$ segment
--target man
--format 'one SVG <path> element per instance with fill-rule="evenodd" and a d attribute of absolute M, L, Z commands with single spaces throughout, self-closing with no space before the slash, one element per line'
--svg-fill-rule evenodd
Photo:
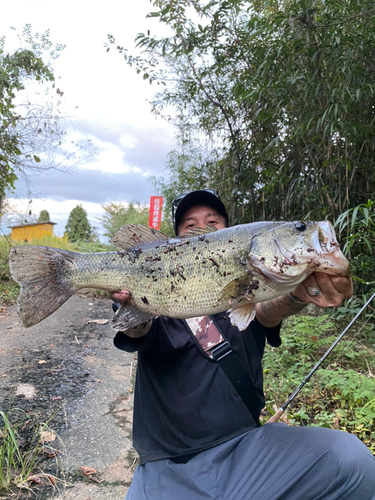
<path fill-rule="evenodd" d="M 256 319 L 242 332 L 232 326 L 226 312 L 204 319 L 213 331 L 221 334 L 231 347 L 236 368 L 245 372 L 250 385 L 243 397 L 241 388 L 236 386 L 220 360 L 216 360 L 213 350 L 204 350 L 185 320 L 159 317 L 141 326 L 115 335 L 115 346 L 128 352 L 139 351 L 134 408 L 133 440 L 140 459 L 126 500 L 300 500 L 375 500 L 375 459 L 363 444 L 353 435 L 329 429 L 306 427 L 289 427 L 280 423 L 259 426 L 258 416 L 264 402 L 261 360 L 266 340 L 273 346 L 280 345 L 279 331 L 282 318 L 298 312 L 309 302 L 322 307 L 337 306 L 353 293 L 350 279 L 318 273 L 310 276 L 290 294 L 256 305 Z M 214 190 L 199 190 L 177 198 L 173 204 L 174 227 L 177 235 L 184 234 L 194 227 L 203 228 L 208 224 L 222 230 L 228 223 L 227 211 Z M 113 299 L 124 305 L 130 296 L 126 289 L 112 294 Z M 245 400 L 251 393 L 251 401 Z"/>

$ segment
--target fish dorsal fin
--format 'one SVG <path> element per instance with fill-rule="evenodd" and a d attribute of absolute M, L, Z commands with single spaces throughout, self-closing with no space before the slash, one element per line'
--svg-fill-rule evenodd
<path fill-rule="evenodd" d="M 195 236 L 199 236 L 215 232 L 218 230 L 215 226 L 205 224 L 205 228 L 194 228 L 183 234 L 184 235 L 179 236 L 180 239 L 195 237 Z"/>
<path fill-rule="evenodd" d="M 113 245 L 123 250 L 129 250 L 135 247 L 139 247 L 145 244 L 154 242 L 168 240 L 169 238 L 161 232 L 155 229 L 147 227 L 137 224 L 129 224 L 121 227 L 113 237 L 111 241 Z"/>

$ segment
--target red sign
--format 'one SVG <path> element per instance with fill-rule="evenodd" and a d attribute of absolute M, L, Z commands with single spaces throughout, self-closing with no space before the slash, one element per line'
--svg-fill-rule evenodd
<path fill-rule="evenodd" d="M 155 196 L 151 196 L 150 201 L 149 225 L 149 226 L 155 229 L 160 230 L 162 215 L 163 197 Z"/>

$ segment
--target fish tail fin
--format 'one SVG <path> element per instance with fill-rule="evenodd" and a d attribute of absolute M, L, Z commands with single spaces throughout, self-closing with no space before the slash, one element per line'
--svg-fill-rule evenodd
<path fill-rule="evenodd" d="M 18 313 L 24 327 L 29 327 L 35 325 L 54 312 L 78 290 L 67 271 L 67 265 L 75 259 L 75 253 L 65 250 L 47 247 L 29 245 L 12 247 L 9 258 L 9 265 L 12 278 L 20 285 L 21 289 L 18 301 Z"/>

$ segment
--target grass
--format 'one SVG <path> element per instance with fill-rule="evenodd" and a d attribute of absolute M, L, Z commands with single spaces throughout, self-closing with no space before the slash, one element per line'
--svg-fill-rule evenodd
<path fill-rule="evenodd" d="M 29 422 L 30 416 L 21 410 L 15 408 L 10 413 L 6 414 L 0 410 L 0 495 L 22 489 L 30 490 L 35 485 L 47 486 L 57 488 L 58 483 L 66 483 L 63 476 L 58 456 L 58 451 L 45 442 L 45 441 L 58 438 L 60 442 L 59 446 L 63 444 L 56 434 L 49 428 L 47 424 L 40 423 L 35 431 L 33 436 L 27 449 L 23 449 L 20 444 L 21 440 L 20 435 Z M 43 471 L 49 458 L 45 457 L 53 457 L 56 461 L 56 476 Z M 56 477 L 62 475 L 62 478 Z"/>
<path fill-rule="evenodd" d="M 14 486 L 21 487 L 28 483 L 28 479 L 37 468 L 38 464 L 41 459 L 40 454 L 40 449 L 38 435 L 33 438 L 34 446 L 25 452 L 21 451 L 18 442 L 18 429 L 22 427 L 26 421 L 28 415 L 24 415 L 23 419 L 19 420 L 17 424 L 12 425 L 7 414 L 0 410 L 0 492 L 3 490 L 9 490 Z"/>

